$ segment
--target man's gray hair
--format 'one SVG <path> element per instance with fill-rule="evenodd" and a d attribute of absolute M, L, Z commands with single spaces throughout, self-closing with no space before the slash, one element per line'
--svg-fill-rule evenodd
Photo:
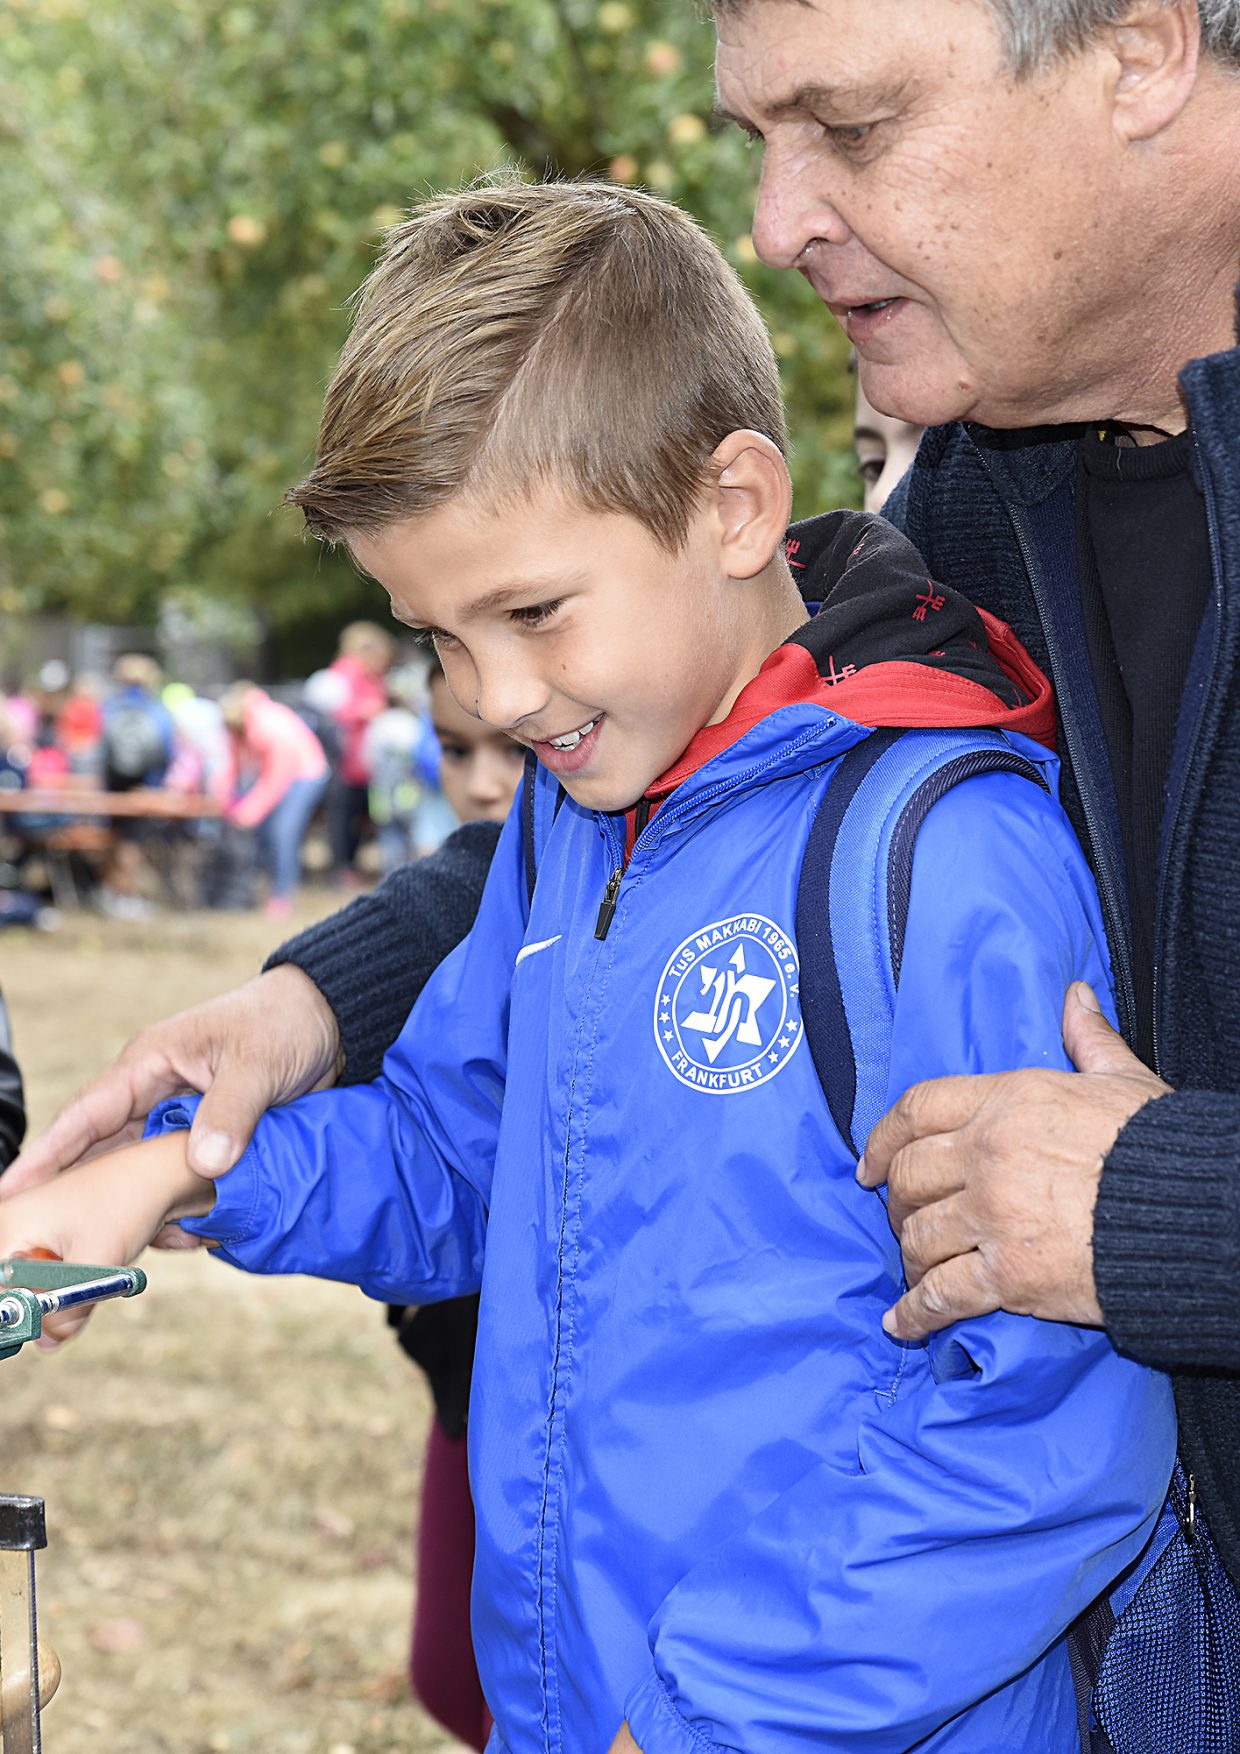
<path fill-rule="evenodd" d="M 1059 56 L 1081 50 L 1108 26 L 1121 21 L 1131 8 L 1134 0 L 980 0 L 996 14 L 1007 57 L 1016 75 L 1025 75 Z M 1210 56 L 1240 72 L 1240 0 L 1198 0 L 1203 48 Z M 751 0 L 707 0 L 716 15 L 739 14 Z"/>
<path fill-rule="evenodd" d="M 1131 8 L 1132 0 L 983 0 L 997 14 L 1008 57 L 1017 74 L 1026 74 L 1057 56 L 1081 49 L 1107 26 L 1120 22 Z M 1198 0 L 1203 49 L 1213 57 L 1240 67 L 1240 0 Z"/>

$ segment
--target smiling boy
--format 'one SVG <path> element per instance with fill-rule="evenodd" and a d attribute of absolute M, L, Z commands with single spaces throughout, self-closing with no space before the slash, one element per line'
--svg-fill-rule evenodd
<path fill-rule="evenodd" d="M 498 1754 L 602 1754 L 625 1722 L 645 1754 L 1073 1750 L 1078 1740 L 1065 1628 L 1143 1547 L 1164 1496 L 1175 1440 L 1167 1386 L 1088 1331 L 992 1315 L 919 1348 L 895 1345 L 880 1323 L 902 1280 L 883 1204 L 856 1186 L 853 1144 L 833 1119 L 803 1029 L 798 904 L 808 834 L 846 757 L 878 726 L 999 726 L 1024 748 L 1052 730 L 1047 687 L 1007 631 L 928 578 L 916 551 L 880 521 L 840 512 L 785 533 L 790 503 L 777 372 L 761 322 L 731 269 L 682 213 L 632 190 L 504 183 L 431 202 L 390 237 L 328 392 L 315 468 L 291 499 L 384 584 L 397 616 L 433 638 L 457 702 L 538 755 L 538 778 L 504 827 L 475 930 L 429 982 L 376 1084 L 326 1092 L 270 1112 L 238 1167 L 212 1185 L 185 1168 L 186 1101 L 164 1107 L 158 1143 L 91 1164 L 0 1207 L 0 1252 L 41 1244 L 86 1259 L 131 1256 L 171 1213 L 249 1270 L 339 1276 L 390 1302 L 427 1302 L 483 1287 L 469 1439 L 478 1524 L 474 1636 Z M 1066 983 L 1108 980 L 1095 895 L 1070 831 L 1047 792 L 1007 772 L 968 778 L 933 804 L 918 835 L 889 1050 L 858 1058 L 858 1097 L 876 1110 L 916 1077 L 1064 1062 L 1057 1020 Z"/>

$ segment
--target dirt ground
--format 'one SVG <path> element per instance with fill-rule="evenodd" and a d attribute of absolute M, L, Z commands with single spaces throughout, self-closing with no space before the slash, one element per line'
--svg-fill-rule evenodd
<path fill-rule="evenodd" d="M 153 1754 L 405 1754 L 461 1749 L 409 1700 L 405 1672 L 411 1596 L 410 1545 L 429 1402 L 419 1377 L 393 1344 L 379 1308 L 356 1291 L 303 1279 L 253 1280 L 196 1254 L 147 1254 L 151 1286 L 141 1298 L 99 1309 L 81 1339 L 49 1355 L 28 1348 L 0 1365 L 0 1490 L 45 1498 L 50 1545 L 38 1562 L 41 1633 L 60 1653 L 65 1680 L 43 1719 L 46 1754 L 90 1754 L 104 1746 Z M 55 936 L 9 931 L 0 936 L 0 971 L 26 1081 L 33 1129 L 140 1025 L 237 984 L 288 931 L 253 917 L 181 914 L 134 926 L 72 914 Z M 295 926 L 332 906 L 326 896 L 302 903 Z"/>

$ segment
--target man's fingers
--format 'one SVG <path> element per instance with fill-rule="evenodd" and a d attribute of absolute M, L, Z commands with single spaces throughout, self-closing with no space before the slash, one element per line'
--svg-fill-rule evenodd
<path fill-rule="evenodd" d="M 1000 1301 L 989 1281 L 981 1255 L 975 1252 L 961 1256 L 957 1255 L 930 1270 L 883 1318 L 883 1327 L 893 1338 L 903 1341 L 919 1341 L 957 1321 L 993 1311 L 1000 1307 Z"/>
<path fill-rule="evenodd" d="M 906 1277 L 910 1286 L 916 1285 L 932 1270 L 955 1257 L 966 1255 L 977 1246 L 980 1237 L 968 1194 L 958 1193 L 912 1212 L 903 1223 L 899 1236 Z"/>
<path fill-rule="evenodd" d="M 911 1086 L 872 1130 L 857 1172 L 858 1180 L 866 1187 L 877 1187 L 888 1179 L 893 1158 L 908 1146 L 935 1135 L 954 1132 L 967 1123 L 987 1099 L 992 1079 L 986 1075 L 943 1077 Z"/>

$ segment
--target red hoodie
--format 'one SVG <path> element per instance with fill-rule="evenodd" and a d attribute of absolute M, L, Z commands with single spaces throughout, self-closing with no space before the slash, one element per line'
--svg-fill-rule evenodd
<path fill-rule="evenodd" d="M 628 814 L 628 847 L 662 802 L 689 776 L 781 706 L 816 701 L 843 718 L 872 727 L 991 728 L 1020 732 L 1054 749 L 1055 717 L 1051 685 L 1008 626 L 928 576 L 924 562 L 909 540 L 880 517 L 858 512 L 838 511 L 792 526 L 784 549 L 812 617 L 771 654 L 722 722 L 700 729 L 679 759 L 648 788 L 641 805 Z"/>

